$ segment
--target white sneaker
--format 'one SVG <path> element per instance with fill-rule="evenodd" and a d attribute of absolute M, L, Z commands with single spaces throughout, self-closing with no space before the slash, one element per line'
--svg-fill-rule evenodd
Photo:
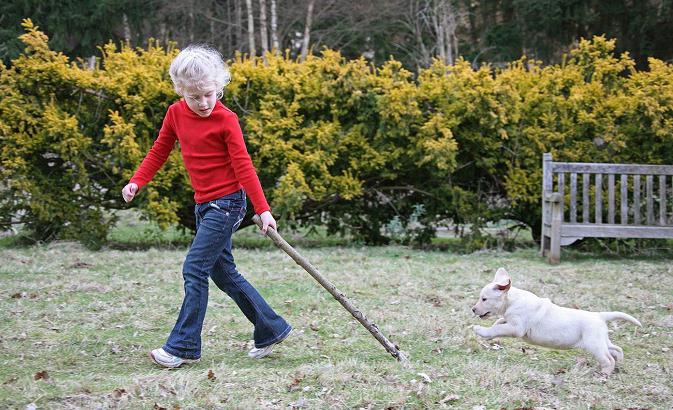
<path fill-rule="evenodd" d="M 184 364 L 196 363 L 201 359 L 186 359 L 175 356 L 167 352 L 162 348 L 158 348 L 160 349 L 155 349 L 150 352 L 150 356 L 153 361 L 157 364 L 164 367 L 169 368 L 175 368 L 179 367 Z"/>
<path fill-rule="evenodd" d="M 248 353 L 248 356 L 253 359 L 260 359 L 269 355 L 272 351 L 275 346 L 279 344 L 283 341 L 291 334 L 291 329 L 283 338 L 276 342 L 270 345 L 260 348 L 253 347 Z"/>

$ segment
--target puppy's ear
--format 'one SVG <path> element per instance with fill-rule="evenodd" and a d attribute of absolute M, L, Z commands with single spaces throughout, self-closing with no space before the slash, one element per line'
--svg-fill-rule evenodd
<path fill-rule="evenodd" d="M 494 281 L 496 289 L 503 291 L 508 291 L 511 286 L 511 279 L 507 271 L 503 268 L 499 268 L 496 272 Z"/>

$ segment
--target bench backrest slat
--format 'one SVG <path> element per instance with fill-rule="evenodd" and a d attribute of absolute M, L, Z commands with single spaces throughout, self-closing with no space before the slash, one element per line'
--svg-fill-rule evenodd
<path fill-rule="evenodd" d="M 610 173 L 612 174 L 608 174 L 608 224 L 615 224 L 615 181 L 614 174 Z"/>
<path fill-rule="evenodd" d="M 582 223 L 589 223 L 589 211 L 591 207 L 589 197 L 590 173 L 583 173 L 582 184 L 583 195 L 582 202 Z"/>
<path fill-rule="evenodd" d="M 640 203 L 641 185 L 640 187 L 641 175 L 633 175 L 633 205 L 634 215 L 633 220 L 635 225 L 641 225 L 641 214 Z"/>
<path fill-rule="evenodd" d="M 628 196 L 627 192 L 628 186 L 628 175 L 624 174 L 621 174 L 620 183 L 620 224 L 628 224 Z"/>
<path fill-rule="evenodd" d="M 595 175 L 595 223 L 600 224 L 602 223 L 602 194 L 602 174 L 599 173 Z"/>
<path fill-rule="evenodd" d="M 577 205 L 576 201 L 577 193 L 577 173 L 571 173 L 570 176 L 570 223 L 577 223 Z"/>
<path fill-rule="evenodd" d="M 659 207 L 660 213 L 659 224 L 663 226 L 667 224 L 666 209 L 667 200 L 666 185 L 666 175 L 659 175 L 659 195 L 660 193 L 659 202 Z"/>
<path fill-rule="evenodd" d="M 559 192 L 560 193 L 562 198 L 565 198 L 565 173 L 558 173 L 558 179 L 557 192 Z M 562 201 L 561 204 L 561 215 L 563 216 L 565 213 L 564 202 L 566 201 Z"/>
<path fill-rule="evenodd" d="M 654 225 L 653 199 L 653 175 L 646 175 L 646 203 L 647 225 Z"/>

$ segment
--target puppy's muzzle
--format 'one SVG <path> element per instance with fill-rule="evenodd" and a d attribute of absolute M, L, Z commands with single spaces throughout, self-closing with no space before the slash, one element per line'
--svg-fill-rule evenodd
<path fill-rule="evenodd" d="M 473 307 L 472 309 L 473 313 L 482 319 L 486 318 L 486 317 L 492 312 L 488 311 L 482 314 L 479 314 L 476 307 Z"/>

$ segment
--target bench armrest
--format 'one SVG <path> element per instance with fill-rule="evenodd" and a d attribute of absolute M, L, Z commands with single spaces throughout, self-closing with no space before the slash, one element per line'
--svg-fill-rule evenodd
<path fill-rule="evenodd" d="M 562 201 L 562 197 L 560 193 L 556 192 L 551 192 L 553 193 L 547 193 L 544 198 L 544 201 L 553 203 L 560 202 Z"/>

